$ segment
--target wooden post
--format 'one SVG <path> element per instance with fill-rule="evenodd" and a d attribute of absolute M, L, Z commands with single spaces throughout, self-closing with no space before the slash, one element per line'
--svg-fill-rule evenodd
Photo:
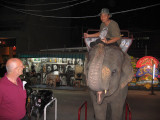
<path fill-rule="evenodd" d="M 13 47 L 9 47 L 9 58 L 13 58 Z"/>

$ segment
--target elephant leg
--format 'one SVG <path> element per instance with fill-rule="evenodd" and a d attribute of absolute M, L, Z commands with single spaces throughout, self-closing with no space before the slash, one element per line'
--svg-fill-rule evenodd
<path fill-rule="evenodd" d="M 124 105 L 125 101 L 124 103 L 120 102 L 122 103 L 115 102 L 117 103 L 113 103 L 111 104 L 112 114 L 112 120 L 122 120 L 123 119 L 123 115 Z"/>
<path fill-rule="evenodd" d="M 119 91 L 119 92 L 115 99 L 114 100 L 113 99 L 111 103 L 112 115 L 112 120 L 122 120 L 123 119 L 124 107 L 127 94 L 128 89 L 127 91 L 128 87 L 125 87 L 123 90 Z"/>
<path fill-rule="evenodd" d="M 96 95 L 94 92 L 90 91 L 90 95 L 93 103 L 93 106 L 95 114 L 95 120 L 106 120 L 106 113 L 107 107 L 107 103 L 103 101 L 102 104 L 97 104 Z"/>

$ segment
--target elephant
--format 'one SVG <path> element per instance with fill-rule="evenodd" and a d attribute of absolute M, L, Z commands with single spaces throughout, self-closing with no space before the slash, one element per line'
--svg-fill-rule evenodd
<path fill-rule="evenodd" d="M 86 74 L 87 85 L 89 88 L 91 99 L 93 105 L 95 117 L 96 120 L 122 120 L 123 118 L 124 107 L 126 98 L 128 91 L 128 85 L 127 85 L 132 79 L 134 74 L 133 73 L 133 68 L 132 68 L 130 59 L 127 53 L 124 53 L 121 49 L 121 48 L 115 45 L 105 45 L 100 43 L 91 48 L 91 49 L 88 54 L 88 60 L 87 64 L 85 68 Z"/>

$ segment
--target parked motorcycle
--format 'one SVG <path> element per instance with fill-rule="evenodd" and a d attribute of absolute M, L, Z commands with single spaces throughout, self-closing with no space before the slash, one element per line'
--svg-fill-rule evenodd
<path fill-rule="evenodd" d="M 35 90 L 28 96 L 27 107 L 27 113 L 30 118 L 31 118 L 31 116 L 35 117 L 36 120 L 40 120 L 39 119 L 43 114 L 44 108 L 46 104 L 50 102 L 53 98 L 53 92 L 50 90 Z"/>

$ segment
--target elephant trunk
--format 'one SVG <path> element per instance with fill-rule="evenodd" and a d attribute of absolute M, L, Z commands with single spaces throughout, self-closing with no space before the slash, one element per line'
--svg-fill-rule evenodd
<path fill-rule="evenodd" d="M 88 74 L 88 86 L 89 86 L 91 90 L 96 91 L 102 91 L 103 89 L 101 87 L 101 77 L 102 77 L 101 73 L 103 61 L 105 53 L 104 46 L 105 45 L 99 44 L 98 43 L 98 47 L 95 52 L 95 55 L 90 64 Z"/>

